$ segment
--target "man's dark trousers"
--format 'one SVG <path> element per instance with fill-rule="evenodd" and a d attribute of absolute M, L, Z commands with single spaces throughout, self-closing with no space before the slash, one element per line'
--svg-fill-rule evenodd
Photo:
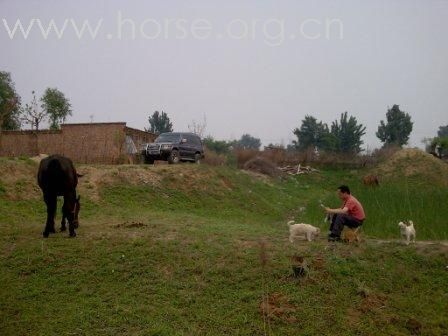
<path fill-rule="evenodd" d="M 340 237 L 341 233 L 343 229 L 344 225 L 349 227 L 352 228 L 356 228 L 362 225 L 363 221 L 361 221 L 351 216 L 344 214 L 336 214 L 332 217 L 330 229 L 332 237 L 333 236 Z"/>

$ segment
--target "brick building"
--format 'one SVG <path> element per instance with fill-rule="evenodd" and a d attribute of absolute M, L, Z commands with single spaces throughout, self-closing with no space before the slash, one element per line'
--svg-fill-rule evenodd
<path fill-rule="evenodd" d="M 113 122 L 109 123 L 92 123 L 62 124 L 60 130 L 44 130 L 34 131 L 30 130 L 14 131 L 2 131 L 0 137 L 0 156 L 6 156 L 10 157 L 21 156 L 34 156 L 42 153 L 49 154 L 61 154 L 65 156 L 70 157 L 73 161 L 83 163 L 122 163 L 132 161 L 135 157 L 143 143 L 150 142 L 154 140 L 157 135 L 137 129 L 127 127 L 125 122 Z"/>

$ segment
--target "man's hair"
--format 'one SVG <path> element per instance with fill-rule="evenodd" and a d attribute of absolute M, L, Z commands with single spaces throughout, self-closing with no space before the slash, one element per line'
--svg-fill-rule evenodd
<path fill-rule="evenodd" d="M 340 190 L 343 193 L 350 194 L 350 190 L 349 187 L 345 185 L 342 185 L 336 189 Z"/>

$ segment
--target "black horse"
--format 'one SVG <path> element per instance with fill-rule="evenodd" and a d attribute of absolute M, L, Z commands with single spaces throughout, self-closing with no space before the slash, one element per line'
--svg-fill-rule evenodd
<path fill-rule="evenodd" d="M 79 227 L 78 216 L 80 208 L 80 197 L 76 195 L 76 190 L 78 179 L 81 175 L 78 175 L 71 160 L 61 155 L 51 155 L 40 162 L 38 173 L 38 183 L 43 192 L 44 200 L 47 207 L 47 220 L 43 235 L 46 239 L 50 233 L 55 233 L 55 224 L 54 220 L 57 207 L 57 196 L 64 196 L 63 215 L 61 223 L 61 231 L 66 231 L 65 219 L 68 219 L 70 237 L 76 237 L 75 228 Z"/>

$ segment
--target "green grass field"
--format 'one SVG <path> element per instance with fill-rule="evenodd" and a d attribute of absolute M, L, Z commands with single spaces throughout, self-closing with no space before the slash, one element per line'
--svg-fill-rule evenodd
<path fill-rule="evenodd" d="M 331 206 L 338 206 L 334 188 L 346 182 L 365 206 L 368 218 L 362 233 L 367 238 L 399 239 L 397 221 L 404 219 L 414 219 L 420 240 L 447 239 L 447 187 L 427 186 L 420 179 L 395 179 L 375 189 L 367 188 L 358 183 L 363 172 L 349 171 L 325 171 L 320 174 L 292 177 L 282 181 L 260 179 L 234 169 L 191 165 L 180 165 L 175 167 L 118 167 L 113 183 L 98 184 L 98 197 L 93 197 L 93 180 L 83 181 L 81 221 L 77 239 L 67 238 L 68 233 L 58 233 L 47 239 L 40 238 L 46 211 L 37 190 L 29 187 L 30 180 L 26 176 L 0 180 L 0 243 L 2 254 L 0 265 L 0 335 L 352 335 L 448 335 L 448 268 L 448 248 L 443 244 L 404 246 L 398 242 L 382 243 L 368 240 L 358 245 L 329 244 L 325 241 L 289 243 L 286 221 L 291 218 L 319 226 L 326 232 L 319 200 Z M 303 255 L 309 267 L 308 276 L 297 279 L 292 276 L 291 260 L 292 255 Z M 158 184 L 130 183 L 121 176 L 129 170 L 134 174 L 156 174 Z M 0 164 L 1 172 L 23 170 L 22 174 L 28 174 L 36 167 L 25 160 L 8 166 Z M 267 297 L 275 310 L 266 315 L 260 307 Z M 187 177 L 194 174 L 193 182 Z"/>

